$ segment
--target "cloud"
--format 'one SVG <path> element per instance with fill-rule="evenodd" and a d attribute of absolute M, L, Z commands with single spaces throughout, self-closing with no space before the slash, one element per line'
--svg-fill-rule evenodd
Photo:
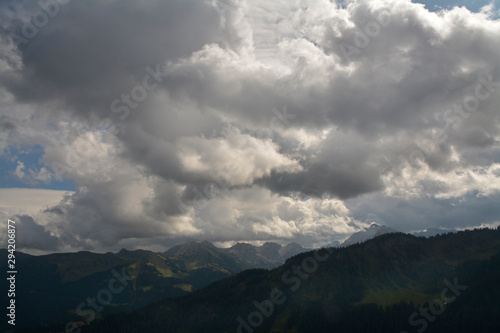
<path fill-rule="evenodd" d="M 24 215 L 15 216 L 16 224 L 16 245 L 21 250 L 38 250 L 49 251 L 58 250 L 60 245 L 58 238 L 52 235 L 50 231 L 43 226 L 35 222 L 32 217 Z"/>
<path fill-rule="evenodd" d="M 0 212 L 6 214 L 5 218 L 11 218 L 15 215 L 23 215 L 23 213 L 30 215 L 36 214 L 43 210 L 47 209 L 56 205 L 62 200 L 64 196 L 73 194 L 71 191 L 48 190 L 42 189 L 14 188 L 0 188 Z"/>
<path fill-rule="evenodd" d="M 16 177 L 22 180 L 27 183 L 34 185 L 40 183 L 38 182 L 49 183 L 52 178 L 52 174 L 47 168 L 43 167 L 38 171 L 31 169 L 28 170 L 29 174 L 24 173 L 25 167 L 23 162 L 17 160 L 17 166 L 13 173 Z"/>
<path fill-rule="evenodd" d="M 178 149 L 182 166 L 185 172 L 212 175 L 218 175 L 224 172 L 228 177 L 227 181 L 231 186 L 238 185 L 251 185 L 256 179 L 270 174 L 272 170 L 290 170 L 291 172 L 300 169 L 297 162 L 286 156 L 282 155 L 277 151 L 280 148 L 270 140 L 260 140 L 255 138 L 248 134 L 243 134 L 236 130 L 229 129 L 229 133 L 225 133 L 223 138 L 215 138 L 209 139 L 202 137 L 187 137 L 179 138 L 177 142 Z"/>
<path fill-rule="evenodd" d="M 379 177 L 379 172 L 370 160 L 374 158 L 369 145 L 355 133 L 348 131 L 336 129 L 332 129 L 315 149 L 314 154 L 302 160 L 303 171 L 292 173 L 281 172 L 277 170 L 262 181 L 266 186 L 279 193 L 300 192 L 307 196 L 321 197 L 326 194 L 344 199 L 383 189 L 383 185 Z"/>
<path fill-rule="evenodd" d="M 498 193 L 488 196 L 482 196 L 473 191 L 462 196 L 447 198 L 423 197 L 408 200 L 404 198 L 388 197 L 381 195 L 373 195 L 369 197 L 354 199 L 346 205 L 354 218 L 361 219 L 369 214 L 375 214 L 387 225 L 403 232 L 409 232 L 419 230 L 424 230 L 430 227 L 450 229 L 461 229 L 477 227 L 484 225 L 496 226 L 500 225 L 500 209 L 495 204 L 500 198 Z"/>
<path fill-rule="evenodd" d="M 6 229 L 8 220 L 10 219 L 16 222 L 16 246 L 20 251 L 36 254 L 44 254 L 64 249 L 64 245 L 48 225 L 50 221 L 46 217 L 44 211 L 59 204 L 64 197 L 71 195 L 72 192 L 40 189 L 8 188 L 2 188 L 0 191 L 0 211 L 1 227 Z M 3 233 L 0 240 L 3 244 L 7 244 L 7 233 Z"/>
<path fill-rule="evenodd" d="M 19 178 L 21 178 L 21 179 L 25 177 L 25 174 L 23 170 L 25 167 L 23 162 L 19 161 L 18 160 L 18 164 L 14 172 L 14 175 Z"/>
<path fill-rule="evenodd" d="M 12 219 L 16 223 L 11 225 L 14 225 L 16 229 L 16 249 L 26 252 L 37 253 L 46 253 L 47 251 L 51 252 L 59 250 L 60 246 L 60 242 L 58 238 L 51 234 L 51 232 L 41 225 L 36 222 L 31 216 L 25 215 L 15 215 Z M 1 238 L 2 244 L 7 244 L 7 235 L 6 232 Z M 7 229 L 7 220 L 2 220 L 1 224 L 3 229 Z"/>
<path fill-rule="evenodd" d="M 39 166 L 32 167 L 18 155 L 14 175 L 29 182 L 53 182 L 65 178 L 75 182 L 78 190 L 33 218 L 60 241 L 60 248 L 109 249 L 125 245 L 159 247 L 184 239 L 200 238 L 223 242 L 243 240 L 300 240 L 307 246 L 337 239 L 362 228 L 373 215 L 404 231 L 422 226 L 452 226 L 457 213 L 437 214 L 432 220 L 418 210 L 434 212 L 436 207 L 460 201 L 453 211 L 472 210 L 455 225 L 477 225 L 495 220 L 492 206 L 498 194 L 500 75 L 500 21 L 492 17 L 492 5 L 475 14 L 462 7 L 433 13 L 410 1 L 350 1 L 341 6 L 330 1 L 145 1 L 93 1 L 91 7 L 76 1 L 68 3 L 26 43 L 13 44 L 9 32 L 21 35 L 27 18 L 40 8 L 32 4 L 8 1 L 1 4 L 0 100 L 2 104 L 0 146 L 4 154 L 11 146 L 29 150 L 38 144 L 44 151 Z M 394 219 L 385 214 L 394 209 Z"/>

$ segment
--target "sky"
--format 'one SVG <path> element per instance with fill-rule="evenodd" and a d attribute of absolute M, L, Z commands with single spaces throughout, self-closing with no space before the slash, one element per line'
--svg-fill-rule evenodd
<path fill-rule="evenodd" d="M 424 1 L 418 3 L 407 0 L 340 1 L 316 0 L 172 0 L 28 1 L 0 0 L 0 227 L 6 229 L 7 219 L 16 221 L 17 250 L 35 254 L 85 250 L 101 252 L 140 248 L 161 251 L 186 240 L 207 240 L 224 247 L 239 242 L 296 242 L 308 248 L 342 240 L 376 222 L 406 233 L 433 228 L 457 229 L 499 226 L 500 222 L 500 1 Z M 6 245 L 8 233 L 0 233 L 0 241 Z"/>

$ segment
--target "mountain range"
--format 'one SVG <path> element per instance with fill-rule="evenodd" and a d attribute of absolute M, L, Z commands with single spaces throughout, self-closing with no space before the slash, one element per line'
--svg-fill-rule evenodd
<path fill-rule="evenodd" d="M 281 270 L 288 265 L 307 250 L 298 244 L 292 243 L 285 246 L 270 242 L 257 246 L 245 243 L 238 243 L 229 248 L 219 248 L 208 242 L 190 241 L 173 247 L 162 253 L 141 250 L 129 251 L 124 249 L 117 253 L 98 254 L 84 251 L 76 253 L 55 254 L 43 256 L 33 256 L 17 252 L 17 262 L 23 273 L 18 280 L 18 322 L 24 325 L 44 325 L 51 323 L 88 320 L 89 324 L 114 312 L 137 310 L 160 300 L 183 296 L 190 297 L 197 294 L 197 291 L 217 281 L 227 278 L 233 279 L 240 272 L 247 270 L 237 277 L 256 274 L 247 284 L 257 283 L 258 290 L 263 282 L 258 282 L 258 276 L 266 280 L 269 269 Z M 391 228 L 373 223 L 370 227 L 352 235 L 341 244 L 339 250 L 331 248 L 327 251 L 345 250 L 358 247 L 391 235 L 410 237 L 408 240 L 418 239 L 426 237 L 439 238 L 450 230 L 432 229 L 416 234 L 419 238 L 402 234 Z M 102 307 L 102 311 L 92 311 L 88 302 L 89 297 L 96 296 L 118 275 L 130 276 L 130 281 L 109 303 Z M 361 261 L 359 267 L 367 263 L 361 253 L 356 259 Z M 382 256 L 395 256 L 388 249 Z M 374 290 L 371 297 L 379 297 L 374 295 L 380 291 Z M 6 255 L 6 250 L 0 250 L 0 254 Z M 421 295 L 416 299 L 421 300 L 425 298 Z M 6 269 L 4 262 L 0 267 Z M 338 272 L 337 279 L 342 273 Z M 37 308 L 36 313 L 31 310 Z"/>
<path fill-rule="evenodd" d="M 334 247 L 344 247 L 363 242 L 381 235 L 389 233 L 395 233 L 400 231 L 387 226 L 381 225 L 373 222 L 370 226 L 361 231 L 354 233 L 347 239 L 341 243 L 339 242 L 334 242 L 328 245 Z M 457 230 L 452 230 L 436 228 L 430 228 L 423 231 L 411 233 L 413 235 L 419 237 L 431 237 L 448 233 L 455 232 Z"/>
<path fill-rule="evenodd" d="M 192 241 L 175 246 L 162 254 L 144 250 L 129 251 L 124 249 L 117 253 L 100 254 L 83 251 L 75 253 L 65 253 L 35 256 L 16 251 L 16 262 L 19 272 L 16 283 L 17 287 L 16 293 L 18 326 L 25 325 L 37 325 L 60 321 L 79 320 L 82 313 L 88 312 L 91 308 L 87 300 L 93 297 L 98 300 L 104 296 L 111 280 L 119 276 L 130 276 L 130 280 L 119 293 L 112 294 L 112 300 L 99 311 L 95 311 L 94 317 L 99 318 L 113 312 L 134 310 L 164 298 L 184 295 L 223 278 L 228 277 L 249 268 L 272 268 L 283 264 L 286 259 L 306 250 L 299 245 L 293 243 L 284 247 L 275 243 L 266 243 L 259 247 L 243 243 L 239 243 L 230 248 L 218 248 L 209 242 L 196 242 Z M 7 261 L 1 261 L 0 268 L 7 272 Z M 7 251 L 2 248 L 0 255 L 6 259 Z M 0 329 L 7 329 L 6 323 L 2 322 Z M 7 303 L 7 292 L 1 299 Z M 113 288 L 122 289 L 117 283 Z M 5 289 L 9 290 L 4 279 Z M 103 295 L 97 294 L 104 289 Z"/>
<path fill-rule="evenodd" d="M 500 325 L 498 317 L 500 310 L 500 228 L 463 231 L 427 238 L 399 233 L 384 234 L 370 240 L 343 248 L 330 248 L 302 253 L 287 260 L 285 264 L 272 270 L 252 269 L 213 283 L 186 296 L 162 300 L 132 313 L 113 314 L 105 319 L 82 327 L 82 333 L 129 332 L 235 332 L 244 333 L 267 332 L 424 332 L 497 332 Z M 42 327 L 36 332 L 44 332 Z"/>
<path fill-rule="evenodd" d="M 291 243 L 283 247 L 279 244 L 270 242 L 266 242 L 262 246 L 257 247 L 247 243 L 238 243 L 229 248 L 221 250 L 229 254 L 233 255 L 240 260 L 240 262 L 249 267 L 256 268 L 274 268 L 283 264 L 285 260 L 293 256 L 306 251 L 307 249 L 296 243 Z"/>

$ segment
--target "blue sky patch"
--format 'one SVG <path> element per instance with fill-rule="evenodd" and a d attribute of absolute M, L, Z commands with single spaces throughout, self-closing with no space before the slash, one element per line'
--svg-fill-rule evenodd
<path fill-rule="evenodd" d="M 46 189 L 75 191 L 75 183 L 70 180 L 64 179 L 60 181 L 48 177 L 44 178 L 44 175 L 52 174 L 52 170 L 41 162 L 44 154 L 43 148 L 38 145 L 30 147 L 9 147 L 4 155 L 0 156 L 0 169 L 3 171 L 0 177 L 0 188 L 33 188 Z M 46 171 L 44 174 L 44 167 Z"/>

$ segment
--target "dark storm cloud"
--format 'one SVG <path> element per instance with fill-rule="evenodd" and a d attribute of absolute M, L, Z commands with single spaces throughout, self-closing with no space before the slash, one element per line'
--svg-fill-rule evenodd
<path fill-rule="evenodd" d="M 303 159 L 303 171 L 288 173 L 273 172 L 269 177 L 262 179 L 261 183 L 276 192 L 286 194 L 297 192 L 302 193 L 306 196 L 322 197 L 323 195 L 334 196 L 344 199 L 380 190 L 385 188 L 380 178 L 380 170 L 370 162 L 373 157 L 372 149 L 376 148 L 366 144 L 363 140 L 349 132 L 339 131 L 332 131 L 314 154 Z"/>
<path fill-rule="evenodd" d="M 371 171 L 365 168 L 351 168 L 347 165 L 343 166 L 336 166 L 332 160 L 331 164 L 317 164 L 309 167 L 307 172 L 300 172 L 291 174 L 274 172 L 262 182 L 267 187 L 276 192 L 288 195 L 295 192 L 299 192 L 305 195 L 321 197 L 324 194 L 337 196 L 342 199 L 344 199 L 382 189 L 383 187 L 382 183 L 377 180 L 378 175 L 376 171 Z"/>
<path fill-rule="evenodd" d="M 41 101 L 62 100 L 84 117 L 94 111 L 108 115 L 110 102 L 122 93 L 129 92 L 145 74 L 145 67 L 186 56 L 199 49 L 204 45 L 218 40 L 217 30 L 219 23 L 216 11 L 210 6 L 200 1 L 90 1 L 85 2 L 73 1 L 61 7 L 60 12 L 27 43 L 20 43 L 18 49 L 21 54 L 22 68 L 2 76 L 2 84 L 21 101 Z M 14 20 L 5 28 L 22 36 L 23 21 Z M 3 10 L 7 10 L 4 3 Z"/>
<path fill-rule="evenodd" d="M 491 135 L 484 130 L 480 128 L 471 128 L 465 132 L 463 136 L 463 140 L 464 144 L 473 147 L 483 148 L 488 147 L 495 145 L 496 141 Z"/>
<path fill-rule="evenodd" d="M 258 237 L 262 239 L 305 239 L 314 244 L 314 230 L 332 230 L 343 235 L 354 231 L 373 212 L 394 224 L 407 210 L 410 223 L 420 226 L 418 210 L 426 211 L 464 195 L 463 207 L 472 207 L 476 213 L 494 203 L 488 199 L 480 204 L 470 193 L 480 192 L 486 198 L 494 197 L 498 188 L 500 75 L 500 22 L 482 13 L 474 13 L 458 8 L 436 14 L 408 1 L 350 1 L 341 6 L 326 0 L 293 2 L 285 1 L 104 1 L 70 1 L 27 43 L 9 43 L 9 32 L 21 34 L 27 18 L 40 9 L 35 3 L 7 1 L 0 4 L 2 22 L 0 62 L 1 101 L 7 106 L 1 118 L 2 146 L 36 143 L 44 147 L 43 163 L 50 167 L 56 165 L 80 188 L 57 206 L 45 211 L 62 242 L 77 247 L 112 246 L 137 239 L 178 237 L 185 239 L 203 237 L 228 241 Z M 483 97 L 470 115 L 454 107 L 470 101 L 479 92 Z M 355 208 L 354 221 L 339 199 L 362 203 L 364 208 Z M 478 222 L 493 221 L 497 210 L 491 209 Z M 438 214 L 432 222 L 451 221 L 452 217 Z M 396 210 L 394 220 L 378 212 Z M 398 200 L 415 202 L 399 210 Z M 323 200 L 334 208 L 324 210 Z"/>
<path fill-rule="evenodd" d="M 52 235 L 50 231 L 43 226 L 38 224 L 32 217 L 25 215 L 21 215 L 19 216 L 15 216 L 16 224 L 16 245 L 18 245 L 19 249 L 34 250 L 58 250 L 60 246 L 60 242 L 58 238 Z"/>

